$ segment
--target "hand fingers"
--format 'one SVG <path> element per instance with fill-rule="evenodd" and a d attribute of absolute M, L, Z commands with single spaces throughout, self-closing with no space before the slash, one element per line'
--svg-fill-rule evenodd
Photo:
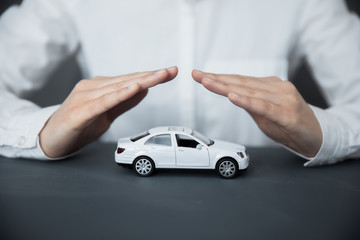
<path fill-rule="evenodd" d="M 137 83 L 133 85 L 110 93 L 109 94 L 105 94 L 84 104 L 85 105 L 80 108 L 80 112 L 76 115 L 78 116 L 78 121 L 76 121 L 82 128 L 84 124 L 97 116 L 106 112 L 117 105 L 123 102 L 132 97 L 140 91 L 140 87 Z"/>
<path fill-rule="evenodd" d="M 177 68 L 172 68 L 169 73 L 167 69 L 161 70 L 157 72 L 146 75 L 141 76 L 133 79 L 105 86 L 102 88 L 89 91 L 83 93 L 91 96 L 92 100 L 87 104 L 89 109 L 84 108 L 84 111 L 89 113 L 85 119 L 90 119 L 95 117 L 101 114 L 106 112 L 120 103 L 125 101 L 130 98 L 135 94 L 139 92 L 147 89 L 158 84 L 168 81 L 176 76 L 177 72 Z"/>
<path fill-rule="evenodd" d="M 213 80 L 208 78 L 204 78 L 202 81 L 202 85 L 207 89 L 212 92 L 216 93 L 220 95 L 227 96 L 231 87 L 226 84 L 224 84 L 220 82 L 216 82 Z"/>
<path fill-rule="evenodd" d="M 247 111 L 252 115 L 255 114 L 263 117 L 275 123 L 283 129 L 292 129 L 298 125 L 299 115 L 297 111 L 290 109 L 290 110 L 285 107 L 279 106 L 261 99 L 253 98 L 244 96 L 240 96 L 231 92 L 228 97 L 231 102 Z"/>
<path fill-rule="evenodd" d="M 257 79 L 254 77 L 244 76 L 240 75 L 230 74 L 219 74 L 204 72 L 197 70 L 194 69 L 192 72 L 192 75 L 194 79 L 195 80 L 200 83 L 201 83 L 202 79 L 205 78 L 209 78 L 216 81 L 221 81 L 225 83 L 232 84 L 236 84 L 238 81 L 238 79 L 244 79 L 242 80 L 251 79 Z"/>
<path fill-rule="evenodd" d="M 282 126 L 282 122 L 284 118 L 284 116 L 283 112 L 280 107 L 276 105 L 258 98 L 253 98 L 245 96 L 240 96 L 234 93 L 230 93 L 228 97 L 231 102 L 236 105 L 244 109 L 250 113 L 252 114 L 256 114 L 260 116 L 264 117 Z"/>
<path fill-rule="evenodd" d="M 169 74 L 168 76 L 168 80 L 172 80 L 173 79 L 177 76 L 178 72 L 178 68 L 175 66 L 173 66 L 166 69 L 167 70 Z"/>
<path fill-rule="evenodd" d="M 234 85 L 246 87 L 255 89 L 268 90 L 276 91 L 278 84 L 282 82 L 282 80 L 276 77 L 265 77 L 261 78 L 257 77 L 252 77 L 239 75 L 227 74 L 221 74 L 207 73 L 196 70 L 193 70 L 192 75 L 195 81 L 200 82 L 198 83 L 204 84 L 204 79 L 212 80 L 218 82 L 228 85 Z"/>
<path fill-rule="evenodd" d="M 200 83 L 202 83 L 202 80 L 205 78 L 211 79 L 215 81 L 224 83 L 225 84 L 232 84 L 232 85 L 244 83 L 252 82 L 256 80 L 261 80 L 261 78 L 240 75 L 230 74 L 219 74 L 203 72 L 198 70 L 193 70 L 192 75 L 194 79 L 195 80 Z"/>
<path fill-rule="evenodd" d="M 134 107 L 144 99 L 148 92 L 148 90 L 147 89 L 137 93 L 137 94 L 114 107 L 108 111 L 108 115 L 109 119 L 111 122 L 113 121 L 120 115 Z"/>
<path fill-rule="evenodd" d="M 176 76 L 178 72 L 178 68 L 176 66 L 172 67 L 169 67 L 169 68 L 151 71 L 141 72 L 137 73 L 133 73 L 124 75 L 107 78 L 106 81 L 102 81 L 99 79 L 96 81 L 100 81 L 103 86 L 109 85 L 121 82 L 124 82 L 143 77 L 151 75 L 158 75 L 165 74 L 166 72 L 166 77 L 163 82 L 166 82 L 176 77 Z"/>
<path fill-rule="evenodd" d="M 139 77 L 139 81 L 138 82 L 136 77 L 136 79 L 134 78 L 128 81 L 132 82 L 130 83 L 136 82 L 140 85 L 141 89 L 145 90 L 144 89 L 152 87 L 158 84 L 164 83 L 169 81 L 175 78 L 178 72 L 178 71 L 177 67 L 172 67 L 172 68 L 160 70 L 154 73 L 152 77 L 148 75 L 146 76 Z"/>
<path fill-rule="evenodd" d="M 255 89 L 234 85 L 227 85 L 220 82 L 216 82 L 212 80 L 205 78 L 204 77 L 203 83 L 202 81 L 204 87 L 213 92 L 223 96 L 228 97 L 229 93 L 234 93 L 240 96 L 255 98 L 261 99 L 265 101 L 271 102 L 272 104 L 281 105 L 283 101 L 281 95 L 267 91 L 268 90 Z"/>
<path fill-rule="evenodd" d="M 194 80 L 200 83 L 209 90 L 215 93 L 228 97 L 231 102 L 240 107 L 245 109 L 250 113 L 259 115 L 279 124 L 287 121 L 283 110 L 284 99 L 286 99 L 286 95 L 283 94 L 284 87 L 281 86 L 284 82 L 277 78 L 272 77 L 266 78 L 259 78 L 236 75 L 205 73 L 194 70 L 192 74 Z"/>
<path fill-rule="evenodd" d="M 282 107 L 284 103 L 285 99 L 283 96 L 278 94 L 262 90 L 253 89 L 244 87 L 239 87 L 235 86 L 230 90 L 228 95 L 232 93 L 236 94 L 240 96 L 262 100 L 269 103 Z"/>
<path fill-rule="evenodd" d="M 82 86 L 81 85 L 80 91 L 85 91 L 97 89 L 110 85 L 117 83 L 124 82 L 134 79 L 149 75 L 166 72 L 167 73 L 166 77 L 163 82 L 166 82 L 176 77 L 176 76 L 178 72 L 178 68 L 175 66 L 173 67 L 169 67 L 169 68 L 151 71 L 149 71 L 134 73 L 118 76 L 113 77 L 97 76 L 90 79 L 83 80 L 79 82 Z"/>
<path fill-rule="evenodd" d="M 158 84 L 163 83 L 172 79 L 176 76 L 178 71 L 177 67 L 170 68 L 161 70 L 147 74 L 134 74 L 131 79 L 122 79 L 122 81 L 109 84 L 102 85 L 103 87 L 99 86 L 99 81 L 96 82 L 87 80 L 80 81 L 74 89 L 77 93 L 72 96 L 73 101 L 77 99 L 82 103 L 81 108 L 77 108 L 74 121 L 77 126 L 81 127 L 95 117 L 106 112 L 121 103 L 132 97 L 136 94 Z M 97 85 L 97 88 L 89 87 L 89 83 L 93 86 Z M 110 79 L 107 78 L 103 81 L 105 82 Z M 114 79 L 109 80 L 113 81 Z"/>
<path fill-rule="evenodd" d="M 105 94 L 108 94 L 114 91 L 117 91 L 123 88 L 126 88 L 132 85 L 137 83 L 140 87 L 141 90 L 143 90 L 168 81 L 172 79 L 176 76 L 178 71 L 177 67 L 173 67 L 168 69 L 164 69 L 154 72 L 146 72 L 149 74 L 136 74 L 137 77 L 120 81 L 114 81 L 114 79 L 107 80 L 108 78 L 99 82 L 95 82 L 95 83 L 91 80 L 83 80 L 78 83 L 76 87 L 77 93 L 77 97 L 82 99 L 86 99 L 90 98 L 92 99 L 97 98 Z M 113 84 L 109 84 L 110 81 Z"/>
<path fill-rule="evenodd" d="M 156 73 L 152 73 L 128 80 L 107 85 L 97 89 L 94 89 L 78 93 L 86 97 L 88 96 L 92 98 L 97 98 L 103 95 L 108 94 L 121 89 L 126 88 L 132 85 L 137 84 L 139 85 L 140 89 L 144 90 L 145 89 L 152 87 L 165 81 L 167 81 L 168 77 L 169 74 L 164 70 Z"/>

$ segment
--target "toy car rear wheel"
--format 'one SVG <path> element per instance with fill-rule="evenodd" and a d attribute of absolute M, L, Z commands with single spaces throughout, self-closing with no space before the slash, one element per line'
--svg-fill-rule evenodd
<path fill-rule="evenodd" d="M 219 175 L 224 178 L 231 179 L 229 178 L 234 178 L 238 172 L 238 166 L 235 160 L 230 158 L 223 158 L 225 159 L 220 160 L 218 164 L 216 169 Z"/>
<path fill-rule="evenodd" d="M 140 176 L 146 177 L 152 175 L 154 171 L 155 167 L 155 165 L 153 161 L 149 157 L 143 156 L 144 157 L 140 157 L 135 160 L 133 166 L 137 174 Z"/>

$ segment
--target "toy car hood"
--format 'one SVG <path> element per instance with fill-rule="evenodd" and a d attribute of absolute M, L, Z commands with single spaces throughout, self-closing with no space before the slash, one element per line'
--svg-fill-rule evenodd
<path fill-rule="evenodd" d="M 244 151 L 247 149 L 244 146 L 237 144 L 224 141 L 218 140 L 214 140 L 214 144 L 209 147 L 212 148 L 216 148 L 228 150 L 233 151 Z"/>

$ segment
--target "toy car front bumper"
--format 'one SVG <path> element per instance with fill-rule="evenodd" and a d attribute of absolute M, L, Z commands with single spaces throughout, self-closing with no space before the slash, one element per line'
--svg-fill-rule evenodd
<path fill-rule="evenodd" d="M 244 157 L 240 163 L 239 161 L 239 170 L 243 170 L 248 168 L 250 160 L 250 156 L 247 154 L 245 158 Z"/>

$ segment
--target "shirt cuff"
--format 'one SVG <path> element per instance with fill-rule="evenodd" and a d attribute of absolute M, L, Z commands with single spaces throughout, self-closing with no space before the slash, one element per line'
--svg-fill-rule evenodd
<path fill-rule="evenodd" d="M 61 157 L 53 158 L 46 156 L 42 149 L 39 141 L 39 137 L 37 137 L 37 144 L 36 148 L 31 149 L 27 150 L 32 154 L 30 155 L 34 157 L 29 157 L 32 158 L 40 160 L 58 160 L 65 159 L 69 157 L 71 157 L 77 154 L 77 153 L 81 151 L 79 150 L 72 153 Z"/>
<path fill-rule="evenodd" d="M 58 105 L 54 106 L 39 109 L 34 109 L 24 110 L 22 114 L 18 116 L 10 123 L 8 128 L 1 137 L 0 145 L 1 147 L 1 155 L 14 158 L 14 157 L 29 158 L 48 160 L 51 160 L 44 153 L 41 148 L 39 142 L 39 133 L 44 126 L 51 115 L 55 112 L 58 107 Z"/>
<path fill-rule="evenodd" d="M 321 147 L 319 151 L 315 157 L 309 158 L 300 154 L 295 152 L 296 154 L 305 159 L 308 160 L 304 165 L 305 167 L 318 166 L 332 164 L 336 163 L 345 159 L 346 153 L 346 149 L 342 145 L 342 137 L 343 137 L 341 124 L 337 118 L 324 110 L 320 108 L 310 105 L 311 108 L 316 116 L 321 128 L 323 138 Z"/>
<path fill-rule="evenodd" d="M 58 160 L 63 159 L 69 157 L 67 156 L 55 158 L 51 158 L 45 155 L 45 154 L 42 149 L 40 145 L 39 139 L 39 135 L 36 140 L 36 147 L 28 149 L 23 150 L 23 155 L 25 155 L 27 159 L 28 158 L 42 160 Z"/>

